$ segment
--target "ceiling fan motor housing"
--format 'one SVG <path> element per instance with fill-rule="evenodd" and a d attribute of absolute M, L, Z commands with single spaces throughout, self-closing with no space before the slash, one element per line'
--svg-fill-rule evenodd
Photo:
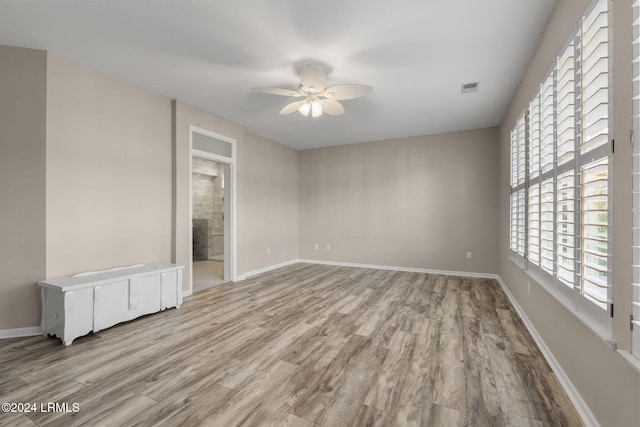
<path fill-rule="evenodd" d="M 326 76 L 324 70 L 319 66 L 315 64 L 308 64 L 301 69 L 300 76 L 301 83 L 300 88 L 301 91 L 311 93 L 320 93 L 325 90 L 326 80 Z"/>

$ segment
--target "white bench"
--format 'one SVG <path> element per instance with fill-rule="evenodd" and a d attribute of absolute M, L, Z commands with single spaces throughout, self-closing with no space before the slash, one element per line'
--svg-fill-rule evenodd
<path fill-rule="evenodd" d="M 59 337 L 65 345 L 70 345 L 74 339 L 92 332 L 97 332 L 116 324 L 134 319 L 141 316 L 173 307 L 180 307 L 183 300 L 181 288 L 182 284 L 183 266 L 172 264 L 141 264 L 133 266 L 95 272 L 84 273 L 73 276 L 40 281 L 42 304 L 42 318 L 41 327 L 45 336 L 49 334 Z"/>

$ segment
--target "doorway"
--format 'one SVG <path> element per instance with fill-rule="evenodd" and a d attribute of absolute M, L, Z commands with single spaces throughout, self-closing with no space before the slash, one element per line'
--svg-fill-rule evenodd
<path fill-rule="evenodd" d="M 206 130 L 190 126 L 189 226 L 190 253 L 189 260 L 189 294 L 234 280 L 236 270 L 235 265 L 235 140 L 214 133 Z"/>
<path fill-rule="evenodd" d="M 193 291 L 197 292 L 226 282 L 224 275 L 224 181 L 228 166 L 193 154 L 192 163 L 192 225 L 193 239 L 192 243 L 193 275 Z"/>

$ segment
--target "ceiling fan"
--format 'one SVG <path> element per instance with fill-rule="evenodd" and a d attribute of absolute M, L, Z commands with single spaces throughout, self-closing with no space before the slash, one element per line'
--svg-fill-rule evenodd
<path fill-rule="evenodd" d="M 269 94 L 299 98 L 304 98 L 304 100 L 292 102 L 284 106 L 280 111 L 280 115 L 290 114 L 298 110 L 302 115 L 308 116 L 310 112 L 312 117 L 318 117 L 325 113 L 331 115 L 340 115 L 344 113 L 344 107 L 339 101 L 347 100 L 365 96 L 372 92 L 372 87 L 358 84 L 343 84 L 330 87 L 326 87 L 326 75 L 323 69 L 319 65 L 313 64 L 308 64 L 303 67 L 300 72 L 300 83 L 297 91 L 288 89 L 276 88 L 257 88 L 254 90 Z"/>

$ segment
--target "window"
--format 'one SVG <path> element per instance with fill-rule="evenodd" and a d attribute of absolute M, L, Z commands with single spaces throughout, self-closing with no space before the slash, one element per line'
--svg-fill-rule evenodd
<path fill-rule="evenodd" d="M 557 277 L 562 283 L 570 288 L 574 288 L 576 271 L 575 268 L 576 261 L 575 252 L 576 245 L 575 220 L 575 187 L 574 183 L 575 179 L 573 170 L 568 171 L 558 175 L 558 191 L 557 214 L 558 223 L 557 240 Z"/>
<path fill-rule="evenodd" d="M 528 258 L 529 262 L 535 265 L 540 265 L 540 186 L 539 182 L 540 170 L 540 97 L 538 93 L 529 104 L 529 160 L 529 179 L 530 185 L 528 189 Z"/>
<path fill-rule="evenodd" d="M 554 207 L 555 203 L 554 192 L 555 133 L 554 122 L 555 118 L 554 75 L 552 72 L 540 86 L 541 128 L 540 134 L 541 142 L 541 212 L 541 254 L 542 258 L 541 265 L 542 270 L 550 275 L 554 274 L 555 269 L 554 260 L 554 238 L 555 216 Z"/>
<path fill-rule="evenodd" d="M 632 249 L 633 253 L 632 292 L 632 325 L 633 329 L 632 336 L 632 353 L 640 358 L 640 143 L 638 139 L 640 135 L 640 18 L 640 0 L 634 0 L 632 5 L 633 21 L 633 113 L 634 138 L 633 151 L 633 173 L 632 177 L 633 203 L 633 227 L 632 231 L 633 235 L 633 245 Z"/>
<path fill-rule="evenodd" d="M 523 260 L 525 255 L 525 227 L 526 219 L 525 192 L 526 174 L 525 169 L 526 165 L 525 142 L 525 118 L 523 114 L 517 121 L 516 126 L 511 133 L 511 189 L 510 204 L 511 208 L 510 217 L 511 217 L 510 240 L 511 250 L 515 253 L 517 257 Z"/>
<path fill-rule="evenodd" d="M 557 265 L 557 277 L 561 283 L 573 290 L 575 282 L 576 271 L 575 240 L 576 233 L 575 212 L 575 184 L 574 157 L 576 133 L 575 76 L 575 40 L 571 39 L 568 45 L 559 56 L 556 62 L 557 86 L 557 146 L 556 187 L 554 192 L 557 196 L 556 213 L 557 222 L 556 237 Z"/>
<path fill-rule="evenodd" d="M 511 199 L 511 247 L 514 258 L 526 260 L 522 265 L 549 287 L 560 300 L 573 309 L 603 336 L 611 336 L 610 304 L 611 300 L 609 190 L 609 100 L 608 15 L 606 0 L 596 0 L 587 10 L 528 105 L 527 111 L 517 120 L 511 135 L 512 164 Z"/>
<path fill-rule="evenodd" d="M 529 203 L 528 209 L 529 227 L 529 250 L 527 256 L 529 263 L 552 275 L 554 271 L 554 159 L 555 152 L 554 139 L 555 132 L 554 121 L 555 106 L 554 101 L 554 75 L 552 71 L 540 85 L 538 91 L 529 104 L 529 137 L 528 141 L 529 153 L 529 185 L 528 189 Z"/>

